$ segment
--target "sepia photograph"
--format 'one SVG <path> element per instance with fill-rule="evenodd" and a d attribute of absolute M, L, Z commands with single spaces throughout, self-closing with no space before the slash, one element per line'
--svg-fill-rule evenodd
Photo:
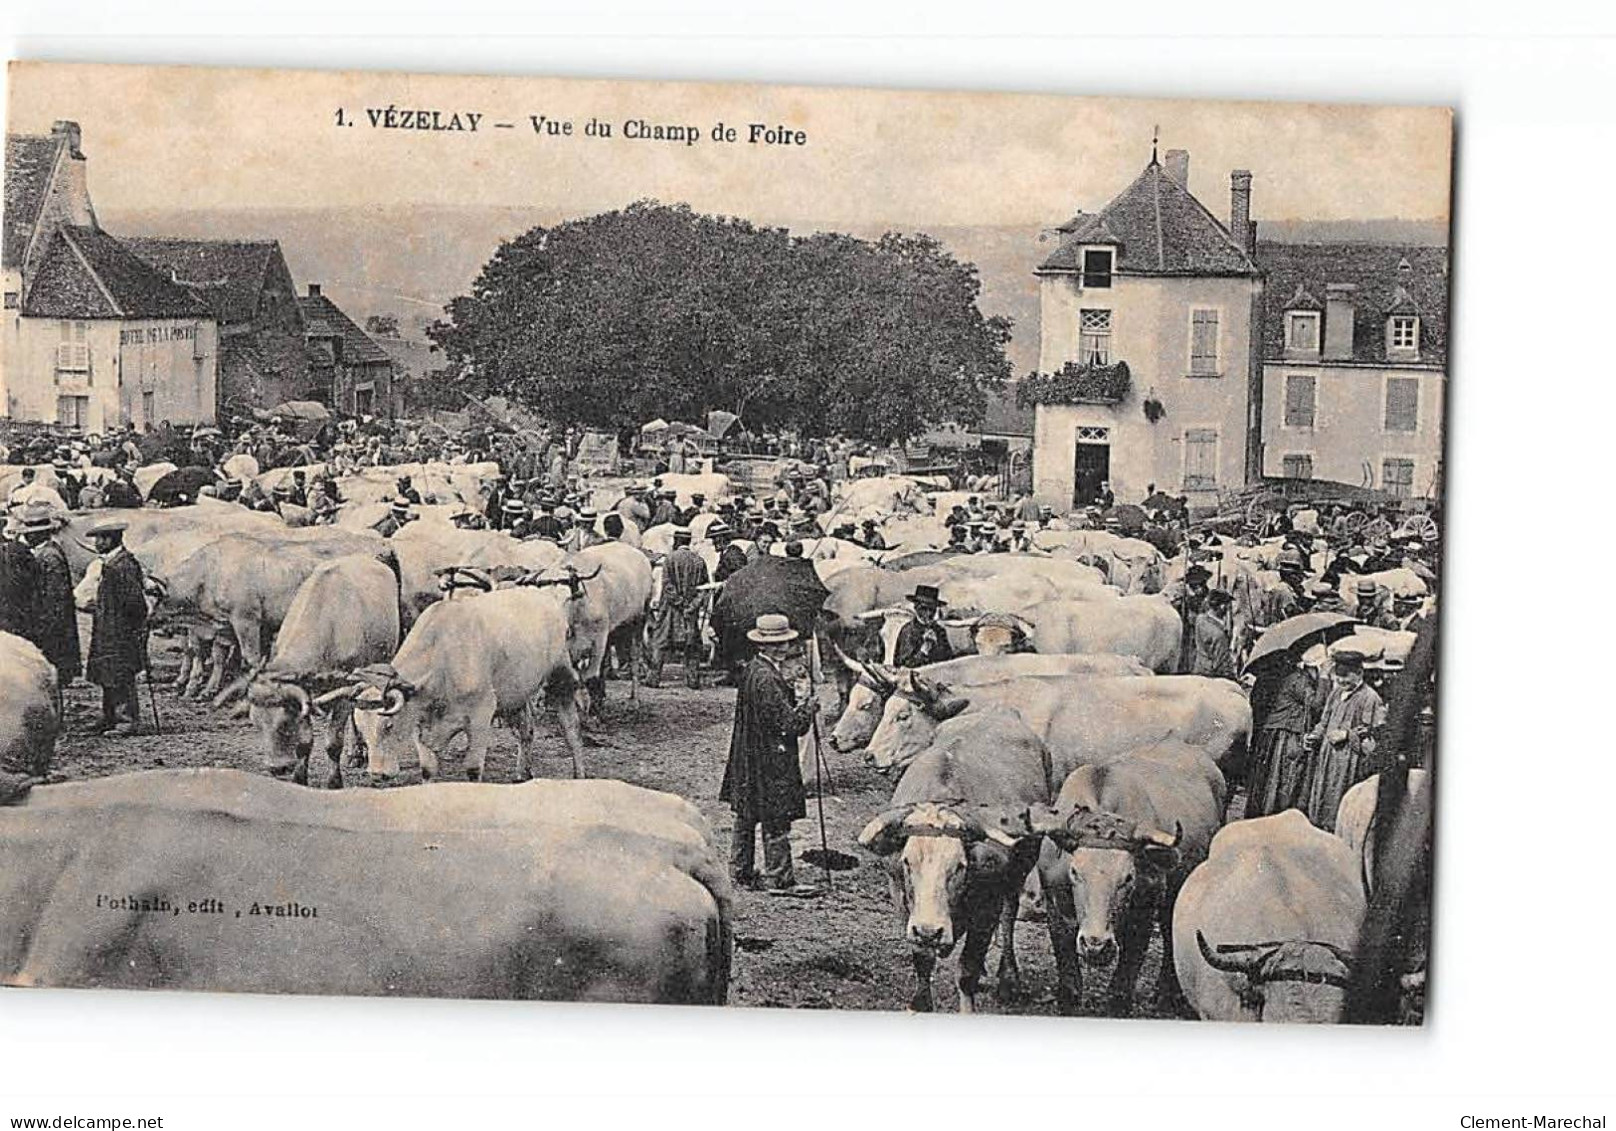
<path fill-rule="evenodd" d="M 1439 632 L 1444 616 L 1454 119 L 1449 106 L 1090 96 L 16 61 L 8 66 L 0 384 L 0 982 L 9 987 L 659 1004 L 1416 1027 L 1424 1024 L 1433 915 Z"/>

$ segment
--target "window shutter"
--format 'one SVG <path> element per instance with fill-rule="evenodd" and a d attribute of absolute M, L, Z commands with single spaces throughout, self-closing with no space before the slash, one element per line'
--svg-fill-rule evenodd
<path fill-rule="evenodd" d="M 1418 423 L 1419 380 L 1415 378 L 1389 378 L 1387 382 L 1384 430 L 1390 432 L 1411 433 L 1417 431 Z"/>
<path fill-rule="evenodd" d="M 1185 488 L 1209 488 L 1216 485 L 1216 459 L 1217 431 L 1213 429 L 1188 429 L 1185 433 L 1186 456 L 1185 469 Z"/>
<path fill-rule="evenodd" d="M 1310 374 L 1292 374 L 1286 376 L 1284 424 L 1288 427 L 1311 428 L 1315 426 L 1315 406 L 1316 378 Z"/>
<path fill-rule="evenodd" d="M 1215 310 L 1194 310 L 1192 314 L 1191 375 L 1215 375 L 1219 372 L 1218 359 L 1219 312 Z"/>
<path fill-rule="evenodd" d="M 1287 478 L 1308 480 L 1312 478 L 1312 457 L 1307 454 L 1295 454 L 1283 456 L 1283 475 Z"/>

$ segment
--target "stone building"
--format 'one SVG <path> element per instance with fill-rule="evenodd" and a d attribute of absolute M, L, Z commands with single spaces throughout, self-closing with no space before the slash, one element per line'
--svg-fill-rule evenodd
<path fill-rule="evenodd" d="M 304 317 L 309 370 L 316 397 L 340 413 L 394 418 L 402 414 L 394 388 L 392 358 L 322 292 L 320 284 L 311 283 L 299 302 Z"/>

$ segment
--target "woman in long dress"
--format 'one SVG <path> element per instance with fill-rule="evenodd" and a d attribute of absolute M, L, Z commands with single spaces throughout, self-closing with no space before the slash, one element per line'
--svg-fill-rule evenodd
<path fill-rule="evenodd" d="M 1333 833 L 1336 813 L 1344 793 L 1368 774 L 1367 760 L 1374 754 L 1378 731 L 1385 724 L 1386 712 L 1382 698 L 1363 681 L 1363 655 L 1345 651 L 1334 654 L 1334 682 L 1320 720 L 1305 740 L 1311 753 L 1304 811 L 1314 826 Z"/>
<path fill-rule="evenodd" d="M 1314 670 L 1302 664 L 1293 650 L 1269 659 L 1252 694 L 1254 710 L 1261 706 L 1260 716 L 1256 719 L 1255 768 L 1249 785 L 1245 817 L 1254 818 L 1302 807 L 1309 760 L 1304 738 L 1314 726 L 1320 705 L 1318 683 Z"/>

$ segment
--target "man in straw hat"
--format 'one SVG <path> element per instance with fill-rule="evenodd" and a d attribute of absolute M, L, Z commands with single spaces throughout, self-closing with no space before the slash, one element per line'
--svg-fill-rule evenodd
<path fill-rule="evenodd" d="M 938 619 L 939 611 L 947 603 L 941 598 L 937 586 L 921 584 L 906 598 L 913 606 L 914 618 L 900 630 L 896 644 L 895 659 L 897 666 L 911 668 L 951 659 L 953 654 L 945 629 Z"/>
<path fill-rule="evenodd" d="M 139 732 L 139 711 L 135 679 L 138 672 L 147 668 L 147 612 L 143 569 L 122 542 L 126 524 L 120 521 L 106 521 L 93 526 L 87 533 L 102 561 L 102 573 L 94 604 L 91 644 L 85 671 L 87 679 L 103 688 L 101 732 L 111 731 L 117 726 L 120 709 L 126 715 L 128 727 L 119 733 L 130 734 Z"/>
<path fill-rule="evenodd" d="M 805 671 L 793 683 L 782 671 L 798 634 L 784 614 L 760 615 L 747 635 L 756 650 L 741 679 L 727 764 L 719 798 L 730 803 L 735 813 L 731 850 L 730 874 L 736 885 L 794 894 L 811 894 L 813 889 L 799 888 L 795 881 L 789 832 L 792 820 L 806 818 L 806 793 L 800 770 L 797 739 L 811 728 L 815 706 Z M 755 831 L 761 826 L 765 866 L 760 877 L 755 865 Z"/>

